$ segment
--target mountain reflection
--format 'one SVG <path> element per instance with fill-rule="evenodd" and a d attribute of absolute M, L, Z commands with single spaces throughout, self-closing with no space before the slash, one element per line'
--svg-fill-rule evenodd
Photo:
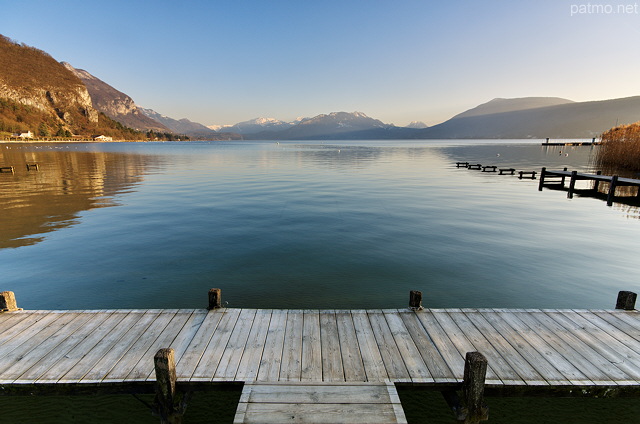
<path fill-rule="evenodd" d="M 87 145 L 22 145 L 0 144 L 0 166 L 14 166 L 14 173 L 6 172 L 0 173 L 0 248 L 12 248 L 35 244 L 46 238 L 44 234 L 79 223 L 80 212 L 97 208 L 117 205 L 116 195 L 126 192 L 139 183 L 150 167 L 162 160 L 154 156 L 116 152 L 103 152 L 87 151 Z M 38 163 L 38 170 L 26 168 L 27 163 Z"/>

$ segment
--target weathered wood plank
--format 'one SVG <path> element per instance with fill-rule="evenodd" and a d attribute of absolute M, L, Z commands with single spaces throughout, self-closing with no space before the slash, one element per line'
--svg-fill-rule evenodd
<path fill-rule="evenodd" d="M 433 310 L 433 318 L 439 323 L 445 333 L 456 348 L 462 360 L 462 371 L 459 377 L 462 381 L 464 373 L 464 358 L 467 352 L 478 351 L 484 353 L 483 348 L 486 343 L 479 343 L 479 348 L 472 342 L 474 338 L 470 339 L 473 335 L 467 335 L 464 328 L 460 327 L 453 319 L 446 310 Z M 500 367 L 495 367 L 491 360 L 489 360 L 486 377 L 486 384 L 509 384 L 514 382 L 512 372 L 507 375 L 499 375 Z M 457 361 L 450 363 L 450 367 L 459 366 Z M 515 384 L 523 384 L 520 380 L 515 380 Z"/>
<path fill-rule="evenodd" d="M 636 341 L 640 341 L 640 312 L 634 311 L 596 311 L 595 314 L 602 319 L 625 333 L 628 337 L 633 339 Z"/>
<path fill-rule="evenodd" d="M 367 381 L 367 376 L 364 367 L 363 360 L 351 312 L 347 311 L 336 311 L 336 319 L 344 372 L 346 381 Z"/>
<path fill-rule="evenodd" d="M 428 368 L 423 360 L 421 355 L 397 311 L 387 311 L 384 314 L 393 338 L 403 360 L 410 377 L 413 382 L 431 383 L 435 381 Z"/>
<path fill-rule="evenodd" d="M 260 366 L 257 379 L 259 381 L 278 381 L 280 372 L 287 318 L 287 310 L 274 310 L 271 319 L 265 343 L 264 353 L 260 362 Z"/>
<path fill-rule="evenodd" d="M 565 338 L 562 334 L 554 332 L 559 330 L 564 332 L 559 325 L 555 325 L 555 331 L 545 325 L 549 319 L 544 312 L 538 311 L 528 313 L 517 316 L 532 329 L 554 349 L 567 359 L 584 375 L 595 384 L 602 385 L 616 385 L 611 378 L 587 359 L 580 353 L 581 346 L 575 347 L 570 344 L 574 341 L 580 341 Z"/>
<path fill-rule="evenodd" d="M 236 374 L 247 343 L 251 328 L 255 319 L 256 313 L 256 309 L 243 309 L 239 316 L 236 324 L 220 360 L 214 375 L 212 381 L 233 381 Z"/>
<path fill-rule="evenodd" d="M 71 347 L 66 342 L 74 332 L 85 324 L 93 315 L 78 313 L 72 315 L 73 319 L 50 334 L 41 338 L 37 338 L 40 342 L 37 346 L 15 358 L 15 362 L 11 362 L 14 357 L 10 354 L 2 360 L 4 365 L 10 365 L 2 370 L 2 381 L 7 383 L 19 379 L 19 377 L 33 367 L 33 372 L 36 375 L 31 374 L 31 380 L 36 379 L 47 367 L 46 361 L 48 356 L 51 356 L 54 363 L 60 355 L 60 353 L 50 355 L 58 346 L 63 353 Z M 70 343 L 75 344 L 75 340 L 72 339 Z M 49 329 L 54 328 L 53 324 Z M 29 376 L 24 377 L 29 380 Z"/>
<path fill-rule="evenodd" d="M 204 321 L 208 315 L 208 311 L 200 309 L 201 310 L 195 310 L 190 315 L 187 321 L 171 343 L 170 347 L 174 349 L 174 354 L 176 363 L 180 360 L 187 351 L 189 346 L 190 346 L 199 330 L 202 326 Z M 147 380 L 155 380 L 155 370 L 147 376 Z"/>
<path fill-rule="evenodd" d="M 304 320 L 303 311 L 294 310 L 290 310 L 287 315 L 287 319 L 283 350 L 282 360 L 279 377 L 279 381 L 300 381 L 302 370 L 302 352 L 303 334 Z"/>
<path fill-rule="evenodd" d="M 302 346 L 301 369 L 301 381 L 322 381 L 322 375 L 321 341 L 320 334 L 320 320 L 319 311 L 304 311 L 303 316 L 303 331 Z"/>
<path fill-rule="evenodd" d="M 170 348 L 176 336 L 183 328 L 186 323 L 193 314 L 194 310 L 179 310 L 171 319 L 167 324 L 160 322 L 154 323 L 159 326 L 159 333 L 155 340 L 143 352 L 135 365 L 125 377 L 125 381 L 141 381 L 149 379 L 149 376 L 153 374 L 155 377 L 155 372 L 153 364 L 155 354 L 161 349 Z M 144 348 L 140 348 L 141 352 Z M 174 351 L 174 359 L 175 357 L 175 349 Z"/>
<path fill-rule="evenodd" d="M 113 314 L 114 315 L 95 331 L 82 343 L 62 360 L 60 366 L 58 373 L 51 370 L 41 378 L 44 383 L 51 383 L 58 382 L 67 384 L 79 382 L 119 340 L 126 332 L 145 315 L 141 313 L 121 312 L 120 311 Z"/>
<path fill-rule="evenodd" d="M 345 381 L 344 370 L 342 360 L 338 330 L 335 313 L 334 311 L 320 311 L 320 330 L 322 359 L 323 381 L 328 382 L 334 382 Z"/>
<path fill-rule="evenodd" d="M 129 328 L 119 326 L 110 334 L 108 339 L 104 339 L 105 343 L 100 342 L 97 347 L 102 348 L 97 354 L 101 354 L 98 361 L 81 377 L 80 382 L 89 383 L 99 383 L 103 380 L 137 340 L 147 331 L 154 321 L 162 313 L 157 310 L 150 310 L 145 312 L 131 312 L 132 315 L 141 315 L 139 319 Z M 108 349 L 104 352 L 102 349 Z"/>
<path fill-rule="evenodd" d="M 534 364 L 538 362 L 540 367 L 546 367 L 545 370 L 555 370 L 547 366 L 546 361 L 539 362 L 540 358 L 532 356 L 530 347 L 526 344 L 516 345 L 517 349 L 512 346 L 511 341 L 517 340 L 515 332 L 510 332 L 508 327 L 501 326 L 502 331 L 498 330 L 479 312 L 470 311 L 464 313 L 479 331 L 487 336 L 491 344 L 498 353 L 524 381 L 528 385 L 547 385 L 549 384 L 541 374 L 536 369 Z"/>
<path fill-rule="evenodd" d="M 38 332 L 46 328 L 57 319 L 61 317 L 59 313 L 52 312 L 50 313 L 36 313 L 29 315 L 29 317 L 21 321 L 14 326 L 1 332 L 0 357 L 4 357 L 23 343 L 27 342 L 34 343 L 34 337 L 37 337 Z"/>
<path fill-rule="evenodd" d="M 144 333 L 140 334 L 134 342 L 129 345 L 129 348 L 102 380 L 102 382 L 122 382 L 126 380 L 128 376 L 144 356 L 155 343 L 159 336 L 164 332 L 168 325 L 177 315 L 178 310 L 167 310 L 169 311 L 159 313 L 155 320 L 148 326 Z M 153 355 L 157 352 L 153 351 L 147 362 L 153 363 Z M 150 371 L 150 365 L 147 365 L 144 374 L 148 375 Z M 142 378 L 140 373 L 136 373 L 136 378 Z"/>
<path fill-rule="evenodd" d="M 20 337 L 17 346 L 7 346 L 8 353 L 3 352 L 2 359 L 0 363 L 0 374 L 2 377 L 1 381 L 11 381 L 17 377 L 12 378 L 8 370 L 24 357 L 38 360 L 33 357 L 41 355 L 37 349 L 41 344 L 45 349 L 51 345 L 46 341 L 60 330 L 80 316 L 80 313 L 69 313 L 65 314 L 60 314 L 52 321 L 43 328 L 41 322 L 35 324 L 32 329 L 26 329 L 20 333 Z M 58 342 L 58 336 L 54 341 Z M 33 351 L 33 355 L 28 355 Z"/>
<path fill-rule="evenodd" d="M 353 322 L 357 340 L 359 346 L 363 364 L 366 375 L 367 381 L 371 382 L 386 381 L 389 377 L 376 341 L 374 333 L 366 311 L 360 310 L 358 311 L 352 311 L 351 315 Z"/>
<path fill-rule="evenodd" d="M 73 322 L 64 328 L 64 334 L 57 334 L 53 337 L 46 340 L 52 347 L 48 353 L 44 345 L 40 345 L 37 350 L 37 354 L 33 350 L 31 353 L 35 359 L 35 363 L 15 380 L 19 383 L 22 380 L 29 382 L 36 380 L 40 377 L 48 370 L 58 363 L 59 360 L 69 357 L 69 353 L 81 342 L 98 329 L 101 324 L 112 314 L 106 312 L 92 314 L 86 313 L 77 318 L 76 326 L 73 326 Z M 24 370 L 30 362 L 27 356 L 21 358 L 21 366 L 12 368 L 8 371 L 17 373 L 22 369 Z M 53 346 L 55 336 L 60 338 L 59 344 Z M 9 373 L 4 372 L 3 378 L 9 377 Z"/>
<path fill-rule="evenodd" d="M 245 385 L 239 404 L 234 423 L 285 423 L 289 422 L 314 423 L 407 423 L 393 384 L 366 384 L 336 383 L 308 384 L 294 383 L 290 385 L 261 383 Z"/>
<path fill-rule="evenodd" d="M 411 377 L 406 367 L 386 320 L 383 311 L 369 311 L 368 316 L 378 347 L 388 374 L 390 379 L 400 382 L 411 382 Z"/>
<path fill-rule="evenodd" d="M 513 312 L 501 310 L 496 310 L 496 315 L 508 325 L 515 329 L 518 335 L 527 342 L 541 356 L 547 360 L 563 377 L 563 379 L 554 380 L 553 384 L 562 385 L 587 385 L 594 383 L 575 367 L 567 358 L 557 351 L 532 329 L 518 318 L 524 313 L 520 312 Z M 554 372 L 548 375 L 555 375 Z"/>
<path fill-rule="evenodd" d="M 209 344 L 212 337 L 219 324 L 221 319 L 225 314 L 226 309 L 217 309 L 208 311 L 202 323 L 197 330 L 195 335 L 188 345 L 183 355 L 176 357 L 176 372 L 178 381 L 183 380 L 189 380 L 193 375 L 197 366 L 201 360 L 204 353 Z"/>
<path fill-rule="evenodd" d="M 262 356 L 264 351 L 267 334 L 272 314 L 272 310 L 263 310 L 261 309 L 257 311 L 251 331 L 248 338 L 246 347 L 241 359 L 235 379 L 237 381 L 255 381 L 257 377 Z"/>
<path fill-rule="evenodd" d="M 227 309 L 224 313 L 203 354 L 193 374 L 190 378 L 191 381 L 211 381 L 215 372 L 240 315 L 242 309 Z"/>
<path fill-rule="evenodd" d="M 408 336 L 412 339 L 433 379 L 436 382 L 456 382 L 457 380 L 429 334 L 422 325 L 417 316 L 418 314 L 422 314 L 422 311 L 415 312 L 401 311 L 398 312 L 408 332 Z"/>

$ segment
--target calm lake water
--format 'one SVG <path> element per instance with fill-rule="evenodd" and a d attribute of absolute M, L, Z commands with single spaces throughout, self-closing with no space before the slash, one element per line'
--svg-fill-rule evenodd
<path fill-rule="evenodd" d="M 139 143 L 36 145 L 0 144 L 0 164 L 16 166 L 16 174 L 0 173 L 0 272 L 3 290 L 14 290 L 20 307 L 28 309 L 156 308 L 190 308 L 206 306 L 207 289 L 219 286 L 229 307 L 296 308 L 393 308 L 407 306 L 409 290 L 423 290 L 426 307 L 612 308 L 618 290 L 638 290 L 640 224 L 638 210 L 617 204 L 610 208 L 596 198 L 576 197 L 569 201 L 564 192 L 548 189 L 537 191 L 537 181 L 456 168 L 456 160 L 539 171 L 541 167 L 589 170 L 593 147 L 541 147 L 538 142 L 289 142 Z M 40 171 L 26 171 L 25 162 L 38 162 Z"/>
<path fill-rule="evenodd" d="M 538 189 L 538 181 L 456 168 L 457 160 L 522 170 L 561 169 L 589 170 L 594 147 L 541 147 L 539 141 L 435 141 L 333 142 L 113 143 L 105 144 L 0 144 L 0 166 L 16 166 L 16 173 L 0 173 L 0 290 L 14 290 L 19 306 L 26 309 L 185 308 L 206 307 L 208 288 L 219 287 L 229 307 L 284 308 L 400 308 L 408 305 L 408 290 L 422 290 L 426 307 L 613 308 L 618 290 L 639 291 L 640 222 L 637 208 L 616 203 L 612 208 L 599 199 L 577 196 L 570 201 L 562 190 Z M 563 410 L 571 409 L 562 422 L 620 422 L 620 403 L 606 399 L 602 414 L 586 410 L 579 399 L 567 405 L 554 400 L 552 418 L 544 419 L 536 410 L 528 421 L 519 409 L 528 409 L 529 401 L 496 400 L 489 404 L 497 411 L 512 411 L 502 421 L 494 414 L 491 422 L 556 422 Z M 36 408 L 52 422 L 86 422 L 86 416 L 71 420 L 65 409 L 41 400 L 14 407 L 16 423 Z M 437 399 L 447 418 L 421 421 L 420 400 L 409 400 L 410 422 L 452 422 L 443 401 Z M 25 163 L 38 162 L 39 170 L 27 171 Z M 117 398 L 105 397 L 101 403 L 119 405 Z M 93 399 L 79 405 L 93 412 Z M 102 421 L 90 411 L 93 422 L 110 422 L 114 415 Z M 628 417 L 640 414 L 637 404 Z"/>

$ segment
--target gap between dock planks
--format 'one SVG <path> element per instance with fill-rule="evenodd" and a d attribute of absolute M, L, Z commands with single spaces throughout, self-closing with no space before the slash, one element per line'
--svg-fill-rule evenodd
<path fill-rule="evenodd" d="M 600 310 L 425 309 L 421 311 L 399 310 L 292 310 L 223 309 L 211 310 L 14 311 L 0 314 L 0 384 L 99 384 L 147 382 L 154 380 L 153 357 L 158 348 L 171 347 L 175 350 L 177 376 L 180 383 L 244 382 L 377 383 L 388 381 L 421 385 L 458 384 L 462 381 L 465 352 L 480 350 L 488 359 L 486 384 L 490 387 L 625 386 L 638 386 L 640 382 L 640 317 L 638 311 Z"/>

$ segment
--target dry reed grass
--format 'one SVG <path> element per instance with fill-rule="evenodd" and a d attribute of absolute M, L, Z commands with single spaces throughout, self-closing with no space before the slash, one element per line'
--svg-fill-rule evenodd
<path fill-rule="evenodd" d="M 640 171 L 640 122 L 632 124 L 616 127 L 607 131 L 602 134 L 602 145 L 598 152 L 595 162 L 598 167 L 605 168 L 610 168 L 633 171 Z"/>

